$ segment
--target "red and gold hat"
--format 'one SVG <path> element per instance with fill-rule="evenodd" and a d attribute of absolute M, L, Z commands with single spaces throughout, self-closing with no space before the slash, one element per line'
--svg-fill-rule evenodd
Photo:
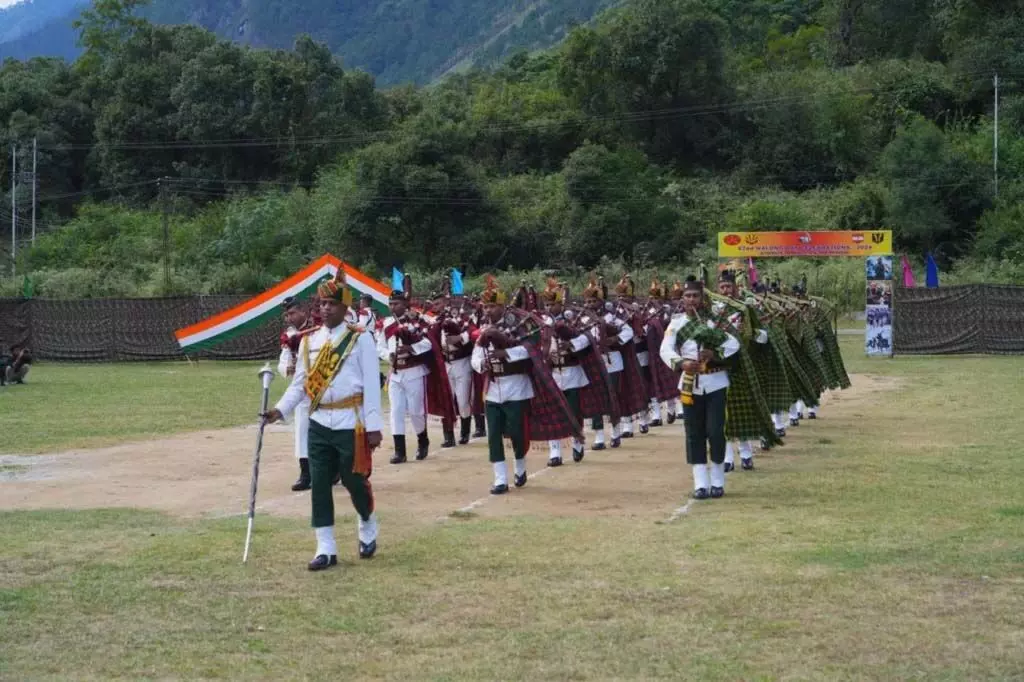
<path fill-rule="evenodd" d="M 322 299 L 331 299 L 343 303 L 348 306 L 352 306 L 352 294 L 351 290 L 347 285 L 346 277 L 343 268 L 339 266 L 334 277 L 323 281 L 317 286 L 317 294 Z"/>
<path fill-rule="evenodd" d="M 500 288 L 497 281 L 491 274 L 485 275 L 485 288 L 481 295 L 481 301 L 485 304 L 494 304 L 505 305 L 507 301 L 507 295 Z"/>
<path fill-rule="evenodd" d="M 585 299 L 604 299 L 604 294 L 603 289 L 599 284 L 596 278 L 592 274 L 588 284 L 583 290 L 582 294 Z"/>

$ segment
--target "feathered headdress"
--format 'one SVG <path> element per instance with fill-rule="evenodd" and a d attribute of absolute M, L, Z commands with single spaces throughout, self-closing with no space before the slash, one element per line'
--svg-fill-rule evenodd
<path fill-rule="evenodd" d="M 485 304 L 497 304 L 504 305 L 507 300 L 506 292 L 501 291 L 500 287 L 496 279 L 488 273 L 485 277 L 485 288 L 481 295 L 481 301 Z"/>
<path fill-rule="evenodd" d="M 626 272 L 615 287 L 616 294 L 625 297 L 633 297 L 635 294 L 635 285 L 630 275 Z"/>
<path fill-rule="evenodd" d="M 317 293 L 320 298 L 331 299 L 341 302 L 348 306 L 352 306 L 352 291 L 347 285 L 346 277 L 342 266 L 339 265 L 333 278 L 326 279 L 318 285 Z"/>
<path fill-rule="evenodd" d="M 588 285 L 585 288 L 582 293 L 584 298 L 590 298 L 605 299 L 605 290 L 595 277 L 596 276 L 591 275 Z M 603 282 L 603 277 L 601 281 Z"/>
<path fill-rule="evenodd" d="M 562 294 L 557 281 L 553 278 L 548 278 L 546 288 L 539 294 L 542 300 L 548 303 L 558 303 L 563 302 Z"/>

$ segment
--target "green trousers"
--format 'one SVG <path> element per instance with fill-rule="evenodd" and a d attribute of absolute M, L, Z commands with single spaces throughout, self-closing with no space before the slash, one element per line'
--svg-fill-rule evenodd
<path fill-rule="evenodd" d="M 728 389 L 722 389 L 705 395 L 693 394 L 693 406 L 684 406 L 683 410 L 686 438 L 686 457 L 689 464 L 707 464 L 709 444 L 711 461 L 717 464 L 723 463 L 725 459 L 726 440 L 724 430 L 726 415 L 726 402 Z"/>
<path fill-rule="evenodd" d="M 368 477 L 353 473 L 355 449 L 355 430 L 332 430 L 312 420 L 309 425 L 308 444 L 308 454 L 311 480 L 312 528 L 333 526 L 335 518 L 333 492 L 333 481 L 340 470 L 342 483 L 349 493 L 354 507 L 362 520 L 368 520 L 375 507 L 371 486 Z"/>
<path fill-rule="evenodd" d="M 576 389 L 569 389 L 562 392 L 565 397 L 572 413 L 582 424 L 581 400 L 580 389 Z"/>
<path fill-rule="evenodd" d="M 614 393 L 613 399 L 618 399 L 618 392 L 620 384 L 620 379 L 622 372 L 609 373 L 610 382 Z M 596 431 L 602 430 L 604 427 L 604 423 L 603 416 L 597 416 L 592 419 L 592 429 Z"/>
<path fill-rule="evenodd" d="M 489 454 L 489 459 L 492 463 L 505 461 L 503 437 L 509 437 L 512 443 L 514 456 L 517 460 L 525 457 L 526 453 L 525 445 L 526 441 L 524 430 L 524 413 L 529 401 L 523 400 L 500 403 L 486 402 L 485 408 Z"/>

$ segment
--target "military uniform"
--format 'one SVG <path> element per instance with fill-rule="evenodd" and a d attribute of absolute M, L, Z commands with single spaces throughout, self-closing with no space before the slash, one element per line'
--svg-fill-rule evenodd
<path fill-rule="evenodd" d="M 552 331 L 545 351 L 551 363 L 552 374 L 556 384 L 563 393 L 576 418 L 582 422 L 581 389 L 588 386 L 590 382 L 581 363 L 580 354 L 590 347 L 590 337 L 584 333 L 577 333 L 564 308 L 556 314 L 547 314 L 542 317 L 543 321 Z M 564 306 L 564 293 L 553 282 L 549 282 L 548 286 L 540 295 L 543 302 L 549 306 Z M 550 440 L 548 466 L 562 466 L 561 440 Z M 585 452 L 585 440 L 574 438 L 572 443 L 573 459 L 577 463 L 583 460 Z"/>
<path fill-rule="evenodd" d="M 717 357 L 693 377 L 692 404 L 684 405 L 687 462 L 693 467 L 694 498 L 720 497 L 724 494 L 725 480 L 724 462 L 725 458 L 725 427 L 727 390 L 729 386 L 729 374 L 726 368 L 728 359 L 740 350 L 739 340 L 729 334 L 720 331 L 718 336 L 724 340 L 714 348 Z M 692 337 L 701 335 L 700 328 L 714 328 L 713 321 L 692 318 L 684 312 L 674 317 L 665 334 L 660 350 L 661 359 L 673 369 L 681 367 L 685 360 L 698 361 L 702 345 Z M 687 290 L 703 291 L 702 283 L 692 279 L 686 283 Z M 690 389 L 685 371 L 678 386 L 685 396 Z M 708 462 L 709 448 L 711 463 L 709 468 Z"/>
<path fill-rule="evenodd" d="M 311 484 L 307 451 L 309 420 L 308 401 L 302 401 L 295 407 L 293 420 L 294 454 L 300 466 L 299 477 L 292 486 L 293 491 L 309 490 Z M 278 374 L 290 381 L 295 372 L 300 344 L 303 338 L 317 329 L 308 315 L 306 320 L 297 327 L 291 324 L 281 335 Z M 294 297 L 289 297 L 284 300 L 282 306 L 286 313 L 301 306 L 301 302 Z"/>
<path fill-rule="evenodd" d="M 405 431 L 406 415 L 418 437 L 416 459 L 421 460 L 427 456 L 429 447 L 426 425 L 427 404 L 426 399 L 427 377 L 431 370 L 433 344 L 428 336 L 426 327 L 419 318 L 407 310 L 400 319 L 392 316 L 385 319 L 377 339 L 377 348 L 380 360 L 387 362 L 392 366 L 387 382 L 390 407 L 390 423 L 395 451 L 390 463 L 397 464 L 407 461 Z M 408 294 L 396 291 L 391 294 L 392 301 L 399 300 L 408 302 Z"/>
<path fill-rule="evenodd" d="M 379 527 L 369 478 L 372 472 L 372 457 L 366 433 L 381 431 L 382 421 L 378 361 L 371 335 L 359 326 L 344 323 L 334 328 L 322 326 L 302 340 L 293 380 L 275 408 L 284 418 L 292 414 L 299 405 L 308 401 L 310 405 L 308 449 L 311 479 L 312 523 L 317 539 L 317 550 L 309 570 L 322 570 L 338 563 L 334 531 L 335 514 L 332 481 L 338 475 L 349 493 L 358 517 L 358 549 L 360 558 L 369 558 L 376 552 Z M 318 290 L 319 296 L 345 302 L 350 296 L 344 282 L 344 275 L 339 271 L 340 278 L 323 283 Z"/>

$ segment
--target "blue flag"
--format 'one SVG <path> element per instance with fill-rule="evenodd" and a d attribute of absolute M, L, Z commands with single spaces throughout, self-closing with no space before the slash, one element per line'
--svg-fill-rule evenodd
<path fill-rule="evenodd" d="M 930 252 L 928 252 L 926 260 L 926 287 L 931 288 L 937 288 L 939 285 L 938 268 Z"/>
<path fill-rule="evenodd" d="M 404 281 L 404 276 L 402 272 L 397 269 L 398 268 L 393 267 L 392 278 L 392 287 L 393 291 L 403 291 Z"/>
<path fill-rule="evenodd" d="M 452 295 L 460 296 L 464 294 L 464 287 L 462 278 L 462 274 L 457 268 L 453 268 L 451 276 L 451 283 Z"/>

